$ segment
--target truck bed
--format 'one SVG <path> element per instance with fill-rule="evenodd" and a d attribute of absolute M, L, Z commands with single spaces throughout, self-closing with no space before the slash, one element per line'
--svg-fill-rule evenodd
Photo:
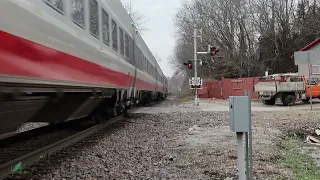
<path fill-rule="evenodd" d="M 258 82 L 255 86 L 255 92 L 292 92 L 301 91 L 305 91 L 306 86 L 304 81 L 298 82 L 283 82 L 275 81 L 272 81 L 268 82 Z"/>

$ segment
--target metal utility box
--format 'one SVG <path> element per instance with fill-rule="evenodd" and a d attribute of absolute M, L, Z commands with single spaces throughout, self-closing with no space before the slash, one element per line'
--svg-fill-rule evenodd
<path fill-rule="evenodd" d="M 249 97 L 247 96 L 230 96 L 229 99 L 229 113 L 230 117 L 229 124 L 231 131 L 236 132 L 249 132 L 249 128 L 251 119 L 251 101 Z"/>

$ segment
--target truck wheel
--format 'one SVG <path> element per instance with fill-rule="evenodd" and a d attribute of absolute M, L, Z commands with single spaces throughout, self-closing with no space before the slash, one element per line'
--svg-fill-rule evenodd
<path fill-rule="evenodd" d="M 308 103 L 310 99 L 303 99 L 302 102 L 307 103 Z"/>
<path fill-rule="evenodd" d="M 264 104 L 269 105 L 275 105 L 275 98 L 273 98 L 269 100 L 265 100 L 264 103 Z"/>
<path fill-rule="evenodd" d="M 293 95 L 289 95 L 291 94 L 287 95 L 283 98 L 283 105 L 287 106 L 291 106 L 295 104 L 295 96 Z"/>

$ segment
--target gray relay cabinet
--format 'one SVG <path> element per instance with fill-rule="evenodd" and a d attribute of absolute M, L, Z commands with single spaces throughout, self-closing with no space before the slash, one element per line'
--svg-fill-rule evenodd
<path fill-rule="evenodd" d="M 249 132 L 249 129 L 251 117 L 251 103 L 249 98 L 247 97 L 249 96 L 230 96 L 229 99 L 229 113 L 230 117 L 229 124 L 231 131 L 236 132 Z"/>

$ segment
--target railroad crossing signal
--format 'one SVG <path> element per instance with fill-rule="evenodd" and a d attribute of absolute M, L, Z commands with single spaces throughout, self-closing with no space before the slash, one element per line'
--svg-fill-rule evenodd
<path fill-rule="evenodd" d="M 188 62 L 184 62 L 184 65 L 187 65 L 189 69 L 192 69 L 193 64 L 192 61 L 194 60 L 188 60 Z M 203 65 L 207 65 L 208 63 L 207 62 L 203 62 L 203 60 L 201 59 L 196 60 L 199 61 L 199 65 L 202 66 Z"/>
<path fill-rule="evenodd" d="M 184 65 L 188 65 L 186 66 L 190 69 L 192 69 L 193 65 L 192 61 L 190 60 L 187 61 L 189 62 L 184 62 Z"/>
<path fill-rule="evenodd" d="M 210 55 L 210 56 L 214 56 L 220 51 L 215 48 L 217 47 L 210 47 L 210 53 L 209 51 Z"/>

